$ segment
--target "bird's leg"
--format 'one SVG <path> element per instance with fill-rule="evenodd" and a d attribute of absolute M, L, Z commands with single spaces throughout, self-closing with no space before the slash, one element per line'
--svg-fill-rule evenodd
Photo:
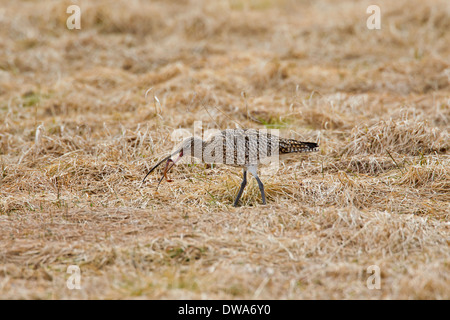
<path fill-rule="evenodd" d="M 263 183 L 262 183 L 257 174 L 257 168 L 255 167 L 249 167 L 248 169 L 250 173 L 254 176 L 257 182 L 261 193 L 262 199 L 263 206 L 264 205 L 266 205 L 266 200 Z"/>
<path fill-rule="evenodd" d="M 255 179 L 256 179 L 261 193 L 262 199 L 262 204 L 265 205 L 266 205 L 266 201 L 264 188 L 263 184 L 257 175 L 256 177 L 255 175 Z"/>
<path fill-rule="evenodd" d="M 240 187 L 238 194 L 234 202 L 233 206 L 236 207 L 237 207 L 239 200 L 242 194 L 247 182 L 247 173 L 246 169 L 244 169 L 243 174 L 243 180 Z"/>

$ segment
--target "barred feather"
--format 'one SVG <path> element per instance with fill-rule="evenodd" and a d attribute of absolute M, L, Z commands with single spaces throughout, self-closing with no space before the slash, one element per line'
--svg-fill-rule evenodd
<path fill-rule="evenodd" d="M 280 139 L 279 144 L 279 153 L 282 154 L 295 153 L 308 152 L 317 151 L 318 147 L 318 143 L 308 142 L 303 142 L 291 139 Z"/>
<path fill-rule="evenodd" d="M 318 144 L 313 142 L 303 142 L 291 139 L 283 139 L 266 132 L 253 129 L 227 129 L 214 136 L 208 141 L 203 143 L 203 156 L 202 160 L 209 163 L 218 162 L 218 158 L 223 163 L 233 166 L 256 165 L 264 158 L 291 153 L 311 152 L 318 150 Z M 212 150 L 208 152 L 204 151 Z"/>

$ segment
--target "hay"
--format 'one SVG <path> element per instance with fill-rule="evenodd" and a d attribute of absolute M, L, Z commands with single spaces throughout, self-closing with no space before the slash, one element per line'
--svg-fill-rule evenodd
<path fill-rule="evenodd" d="M 0 12 L 0 236 L 0 298 L 49 299 L 87 298 L 92 299 L 138 298 L 171 299 L 360 299 L 450 299 L 448 234 L 450 181 L 449 144 L 450 102 L 449 69 L 450 44 L 448 0 L 381 2 L 383 29 L 374 31 L 366 29 L 366 3 L 323 0 L 315 2 L 275 1 L 108 1 L 82 2 L 82 30 L 66 30 L 67 7 L 72 1 L 5 1 Z M 188 161 L 181 162 L 169 173 L 174 182 L 155 188 L 160 172 L 151 175 L 144 185 L 140 182 L 149 168 L 176 145 L 171 136 L 175 128 L 193 134 L 195 121 L 203 121 L 198 131 L 242 127 L 279 129 L 282 137 L 318 141 L 320 153 L 294 156 L 284 160 L 275 174 L 261 174 L 269 204 L 262 207 L 258 186 L 251 177 L 242 198 L 243 208 L 231 207 L 243 174 L 239 170 L 221 165 L 210 167 Z M 67 266 L 75 264 L 82 269 L 82 290 L 67 290 Z M 367 268 L 373 264 L 381 267 L 381 290 L 367 289 Z"/>

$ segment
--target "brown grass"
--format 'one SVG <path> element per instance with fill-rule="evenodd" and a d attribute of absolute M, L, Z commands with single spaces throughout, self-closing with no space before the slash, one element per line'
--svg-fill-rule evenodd
<path fill-rule="evenodd" d="M 382 30 L 372 31 L 365 28 L 367 1 L 317 1 L 312 3 L 283 0 L 179 1 L 82 1 L 82 31 L 68 30 L 65 26 L 69 1 L 4 1 L 0 14 L 0 298 L 53 299 L 89 298 L 282 299 L 450 299 L 449 211 L 450 191 L 449 125 L 450 121 L 450 10 L 446 0 L 381 2 Z M 269 205 L 261 206 L 258 186 L 252 178 L 242 197 L 243 208 L 231 207 L 242 178 L 239 169 L 183 162 L 170 173 L 175 182 L 162 184 L 156 192 L 157 172 L 143 186 L 140 181 L 152 164 L 173 149 L 172 130 L 182 128 L 192 133 L 195 121 L 203 121 L 203 130 L 233 128 L 239 123 L 245 127 L 279 129 L 284 137 L 320 142 L 320 153 L 285 159 L 276 175 L 262 174 Z M 68 265 L 79 265 L 82 273 L 82 290 L 67 290 Z M 367 267 L 378 264 L 381 271 L 381 290 L 367 289 Z"/>

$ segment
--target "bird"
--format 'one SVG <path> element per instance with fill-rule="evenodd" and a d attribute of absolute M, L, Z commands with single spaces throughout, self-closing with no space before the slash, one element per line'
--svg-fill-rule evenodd
<path fill-rule="evenodd" d="M 163 175 L 159 181 L 158 188 L 164 177 L 169 182 L 173 181 L 167 177 L 167 174 L 174 165 L 184 156 L 190 156 L 200 159 L 203 163 L 214 164 L 220 163 L 231 166 L 243 168 L 243 179 L 237 195 L 232 206 L 237 207 L 247 182 L 247 172 L 250 172 L 256 180 L 262 197 L 262 204 L 266 206 L 266 198 L 264 190 L 264 186 L 257 174 L 258 165 L 265 159 L 271 157 L 289 155 L 293 153 L 300 153 L 318 151 L 319 145 L 314 142 L 304 142 L 291 139 L 287 139 L 281 138 L 264 130 L 236 128 L 238 129 L 227 129 L 219 132 L 206 141 L 198 137 L 194 136 L 185 139 L 179 148 L 175 151 L 162 159 L 147 173 L 142 182 L 144 183 L 147 177 L 160 165 L 166 161 Z M 174 160 L 171 158 L 177 155 L 179 156 Z"/>

